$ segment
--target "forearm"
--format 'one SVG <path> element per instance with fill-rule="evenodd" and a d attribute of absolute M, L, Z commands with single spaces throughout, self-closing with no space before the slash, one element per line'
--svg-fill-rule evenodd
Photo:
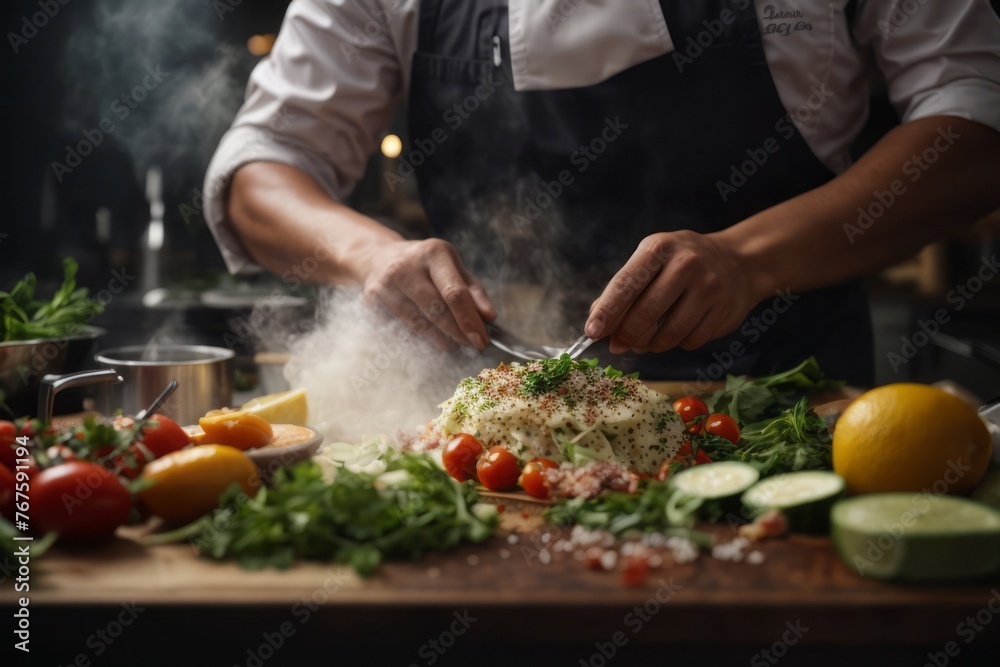
<path fill-rule="evenodd" d="M 762 298 L 777 289 L 810 290 L 859 277 L 909 257 L 927 244 L 949 237 L 1000 206 L 1000 131 L 960 118 L 940 116 L 909 122 L 893 130 L 846 172 L 825 185 L 762 212 L 713 236 L 735 251 L 748 270 L 756 294 Z"/>
<path fill-rule="evenodd" d="M 299 169 L 278 163 L 254 162 L 239 169 L 234 176 L 227 199 L 228 215 L 243 244 L 254 260 L 266 269 L 278 275 L 302 266 L 311 257 L 317 267 L 309 274 L 308 281 L 318 283 L 361 284 L 370 271 L 371 257 L 381 245 L 401 239 L 400 235 L 374 220 L 332 200 L 313 178 Z"/>

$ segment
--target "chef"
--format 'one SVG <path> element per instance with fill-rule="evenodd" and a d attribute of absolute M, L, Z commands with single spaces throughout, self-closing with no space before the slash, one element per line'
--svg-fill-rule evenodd
<path fill-rule="evenodd" d="M 496 308 L 484 286 L 511 277 L 557 284 L 558 296 L 547 304 L 553 318 L 566 317 L 649 378 L 773 372 L 813 354 L 830 374 L 864 386 L 873 382 L 873 351 L 869 307 L 860 279 L 961 230 L 1000 204 L 1000 22 L 987 0 L 634 0 L 619 3 L 594 0 L 292 0 L 272 53 L 251 75 L 244 105 L 217 150 L 206 177 L 207 218 L 231 272 L 303 270 L 312 282 L 361 285 L 367 299 L 440 343 L 485 348 Z M 410 144 L 396 167 L 382 175 L 391 190 L 415 177 L 434 236 L 413 240 L 344 205 L 400 104 L 406 103 Z M 868 116 L 869 78 L 881 76 L 901 123 L 855 162 L 848 151 Z"/>

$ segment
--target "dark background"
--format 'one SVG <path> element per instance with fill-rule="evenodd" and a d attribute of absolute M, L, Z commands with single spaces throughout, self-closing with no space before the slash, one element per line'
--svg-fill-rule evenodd
<path fill-rule="evenodd" d="M 200 186 L 211 152 L 241 102 L 245 80 L 260 58 L 247 52 L 247 39 L 256 34 L 276 33 L 288 2 L 284 0 L 68 0 L 40 0 L 59 11 L 14 54 L 8 33 L 23 31 L 22 18 L 39 11 L 39 0 L 5 2 L 2 11 L 3 140 L 0 236 L 0 288 L 7 288 L 31 269 L 39 275 L 42 295 L 52 292 L 60 281 L 62 256 L 75 256 L 81 263 L 80 283 L 96 291 L 106 285 L 112 268 L 141 276 L 140 239 L 150 214 L 144 194 L 146 169 L 155 164 L 163 168 L 166 236 L 160 282 L 177 293 L 177 303 L 206 288 L 275 283 L 271 276 L 234 280 L 228 276 L 198 208 Z M 941 304 L 946 290 L 974 272 L 983 254 L 996 250 L 995 232 L 987 228 L 936 249 L 939 275 L 934 286 L 922 285 L 903 270 L 871 280 L 878 341 L 879 381 L 956 379 L 986 398 L 1000 392 L 1000 373 L 986 361 L 965 359 L 932 343 L 902 369 L 890 369 L 886 356 Z M 218 343 L 220 331 L 231 325 L 231 317 L 191 307 L 144 309 L 137 278 L 95 323 L 111 329 L 101 346 L 145 342 L 169 320 L 180 338 Z M 946 329 L 947 333 L 1000 347 L 998 285 L 991 285 Z M 53 174 L 52 161 L 65 161 L 66 146 L 77 143 L 107 116 L 117 125 L 82 163 L 58 183 Z M 114 99 L 141 82 L 148 65 L 171 74 L 121 121 L 110 111 Z M 871 126 L 859 143 L 860 151 L 896 122 L 894 113 L 876 91 Z M 388 212 L 379 198 L 378 169 L 372 169 L 355 194 L 355 204 L 368 212 Z M 95 219 L 101 206 L 110 212 L 111 234 L 106 244 L 97 240 Z M 127 18 L 109 19 L 111 9 Z M 398 119 L 393 129 L 403 135 Z"/>

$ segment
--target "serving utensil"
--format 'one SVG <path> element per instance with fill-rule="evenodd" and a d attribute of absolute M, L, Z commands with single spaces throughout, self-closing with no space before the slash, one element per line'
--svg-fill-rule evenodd
<path fill-rule="evenodd" d="M 485 326 L 490 337 L 490 344 L 502 351 L 510 355 L 525 361 L 534 361 L 548 358 L 557 357 L 562 353 L 559 348 L 549 346 L 528 344 L 495 323 L 490 323 Z"/>
<path fill-rule="evenodd" d="M 568 354 L 571 359 L 576 359 L 596 341 L 585 334 L 584 334 L 571 345 L 567 348 L 554 356 L 561 356 L 561 354 Z"/>

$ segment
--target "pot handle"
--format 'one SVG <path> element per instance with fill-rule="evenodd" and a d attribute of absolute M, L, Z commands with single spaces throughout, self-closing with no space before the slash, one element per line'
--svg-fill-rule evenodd
<path fill-rule="evenodd" d="M 114 369 L 104 369 L 102 370 L 89 370 L 64 375 L 48 374 L 41 379 L 39 389 L 39 399 L 37 413 L 37 417 L 45 423 L 51 420 L 56 395 L 64 389 L 103 383 L 123 383 L 123 377 Z"/>

